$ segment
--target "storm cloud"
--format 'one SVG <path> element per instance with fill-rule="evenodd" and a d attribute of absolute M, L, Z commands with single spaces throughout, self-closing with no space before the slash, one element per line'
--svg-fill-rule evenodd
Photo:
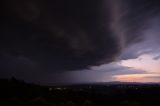
<path fill-rule="evenodd" d="M 26 58 L 32 61 L 37 62 L 45 67 L 49 67 L 53 70 L 68 70 L 81 69 L 86 68 L 93 65 L 97 65 L 107 62 L 113 61 L 116 55 L 119 53 L 120 49 L 119 42 L 118 38 L 113 35 L 109 28 L 110 19 L 109 15 L 109 11 L 103 10 L 103 0 L 98 1 L 96 0 L 92 1 L 88 0 L 83 1 L 79 0 L 76 1 L 72 0 L 68 1 L 64 0 L 55 0 L 53 1 L 49 0 L 45 1 L 41 0 L 42 1 L 31 0 L 27 1 L 21 0 L 6 0 L 8 1 L 3 1 L 2 5 L 1 19 L 1 34 L 1 52 L 5 52 L 12 57 L 13 56 L 15 58 L 21 56 Z"/>
<path fill-rule="evenodd" d="M 48 73 L 66 72 L 76 70 L 82 70 L 88 69 L 94 66 L 98 66 L 119 60 L 125 60 L 138 57 L 143 54 L 157 52 L 155 59 L 159 59 L 159 49 L 157 49 L 159 45 L 159 34 L 160 2 L 156 0 L 143 0 L 139 1 L 133 0 L 1 0 L 0 3 L 0 52 L 0 72 L 1 76 L 12 76 L 10 75 L 20 76 L 27 79 L 30 76 L 34 76 L 38 73 L 40 77 L 45 74 L 47 79 Z M 117 70 L 121 70 L 118 67 Z"/>

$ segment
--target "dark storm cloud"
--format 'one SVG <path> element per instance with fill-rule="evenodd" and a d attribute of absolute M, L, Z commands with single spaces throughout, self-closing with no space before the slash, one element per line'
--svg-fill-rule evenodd
<path fill-rule="evenodd" d="M 138 56 L 140 55 L 139 51 L 148 52 L 146 49 L 144 51 L 143 47 L 148 47 L 148 44 L 151 44 L 155 41 L 144 41 L 146 37 L 144 34 L 144 30 L 145 30 L 151 25 L 147 22 L 156 17 L 156 23 L 159 19 L 160 2 L 157 0 L 143 0 L 139 1 L 133 0 L 1 0 L 0 3 L 0 71 L 1 75 L 7 76 L 12 74 L 16 76 L 27 77 L 31 76 L 31 78 L 37 75 L 37 79 L 42 77 L 43 74 L 47 80 L 47 75 L 49 71 L 57 73 L 63 71 L 78 70 L 85 69 L 89 67 L 108 63 L 114 61 L 120 55 L 121 59 L 127 59 Z M 142 46 L 137 48 L 136 45 L 142 41 L 146 42 L 141 45 Z M 154 38 L 150 35 L 147 35 L 147 39 Z M 153 46 L 156 47 L 157 43 L 153 45 L 149 45 L 151 49 Z M 159 34 L 156 34 L 155 39 L 159 37 Z M 151 30 L 150 32 L 155 32 L 155 30 Z M 133 49 L 129 48 L 134 45 Z M 152 29 L 159 26 L 154 26 Z"/>
<path fill-rule="evenodd" d="M 158 16 L 153 17 L 149 20 L 145 22 L 147 23 L 145 25 L 148 27 L 144 29 L 146 30 L 142 30 L 141 36 L 144 37 L 142 38 L 144 39 L 139 42 L 135 43 L 131 45 L 130 45 L 124 49 L 120 56 L 121 59 L 125 60 L 129 59 L 133 59 L 137 58 L 142 55 L 144 54 L 148 54 L 153 56 L 153 59 L 157 60 L 159 59 L 160 51 L 160 46 L 159 48 L 160 42 L 160 38 L 159 40 L 160 34 L 160 22 L 159 20 L 160 16 L 158 15 Z"/>
<path fill-rule="evenodd" d="M 119 40 L 113 35 L 109 29 L 109 24 L 110 19 L 109 15 L 109 11 L 103 9 L 103 0 L 98 1 L 96 0 L 91 1 L 89 0 L 68 0 L 70 1 L 62 0 L 55 0 L 53 1 L 49 0 L 43 1 L 45 0 L 27 0 L 29 1 L 21 0 L 6 0 L 0 5 L 3 5 L 1 11 L 1 39 L 1 51 L 5 51 L 7 53 L 12 56 L 21 56 L 31 60 L 40 62 L 44 67 L 48 67 L 52 70 L 70 70 L 77 69 L 86 68 L 93 65 L 97 65 L 103 63 L 112 61 L 119 52 Z"/>

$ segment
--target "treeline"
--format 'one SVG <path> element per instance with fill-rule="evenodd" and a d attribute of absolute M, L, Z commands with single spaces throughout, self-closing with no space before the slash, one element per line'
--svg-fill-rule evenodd
<path fill-rule="evenodd" d="M 42 86 L 34 84 L 30 84 L 23 82 L 25 81 L 18 80 L 13 77 L 14 78 L 8 79 L 10 80 L 4 79 L 0 79 L 0 106 L 160 106 L 159 97 L 160 99 L 160 87 L 150 87 L 137 89 L 115 89 L 109 88 L 109 90 L 104 88 L 99 90 L 90 88 L 81 89 L 80 87 L 75 89 L 70 88 L 66 89 L 58 89 L 55 87 Z"/>

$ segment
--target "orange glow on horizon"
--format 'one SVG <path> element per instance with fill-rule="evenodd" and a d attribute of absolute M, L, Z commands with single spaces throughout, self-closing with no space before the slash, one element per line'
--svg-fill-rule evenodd
<path fill-rule="evenodd" d="M 130 75 L 116 75 L 112 77 L 117 81 L 130 82 L 160 82 L 160 78 L 156 78 L 160 75 L 154 74 L 132 74 Z"/>

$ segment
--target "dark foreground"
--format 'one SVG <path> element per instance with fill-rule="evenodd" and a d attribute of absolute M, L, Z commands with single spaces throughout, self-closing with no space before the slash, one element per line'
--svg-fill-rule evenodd
<path fill-rule="evenodd" d="M 22 81 L 14 80 L 16 79 L 8 80 L 1 79 L 0 82 L 0 106 L 160 106 L 160 85 L 158 84 L 103 84 L 95 85 L 97 84 L 87 85 L 77 85 L 56 87 L 42 86 L 31 84 L 27 84 Z"/>

